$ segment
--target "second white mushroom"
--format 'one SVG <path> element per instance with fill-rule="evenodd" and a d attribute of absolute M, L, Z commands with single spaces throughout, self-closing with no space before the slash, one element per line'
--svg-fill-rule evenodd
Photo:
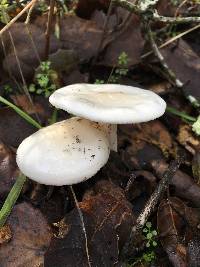
<path fill-rule="evenodd" d="M 49 98 L 50 103 L 56 107 L 67 111 L 72 114 L 88 119 L 92 121 L 99 122 L 106 132 L 110 143 L 110 148 L 115 151 L 117 151 L 117 124 L 138 123 L 153 120 L 163 115 L 166 108 L 166 104 L 164 100 L 154 92 L 130 86 L 115 84 L 103 84 L 99 85 L 93 84 L 73 84 L 57 90 Z"/>

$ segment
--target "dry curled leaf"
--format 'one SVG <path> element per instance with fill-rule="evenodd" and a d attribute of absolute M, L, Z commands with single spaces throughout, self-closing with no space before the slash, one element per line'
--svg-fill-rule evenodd
<path fill-rule="evenodd" d="M 34 208 L 29 204 L 24 202 L 15 206 L 7 222 L 12 232 L 12 237 L 9 243 L 5 243 L 1 246 L 0 253 L 0 259 L 1 267 L 31 267 L 40 266 L 40 264 L 43 264 L 43 256 L 45 251 L 49 245 L 51 237 L 50 229 L 44 217 L 39 210 Z"/>

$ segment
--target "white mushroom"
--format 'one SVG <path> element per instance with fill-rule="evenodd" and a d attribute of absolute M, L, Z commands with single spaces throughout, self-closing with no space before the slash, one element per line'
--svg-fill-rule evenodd
<path fill-rule="evenodd" d="M 98 124 L 82 118 L 75 117 L 68 120 L 62 121 L 41 129 L 24 140 L 20 145 L 17 151 L 17 163 L 21 171 L 30 178 L 40 183 L 50 185 L 69 185 L 78 183 L 88 179 L 98 172 L 103 165 L 107 162 L 110 152 L 108 140 L 105 133 Z"/>
<path fill-rule="evenodd" d="M 67 111 L 72 114 L 103 124 L 106 131 L 109 137 L 111 149 L 117 151 L 117 124 L 136 123 L 144 122 L 152 120 L 162 116 L 166 108 L 166 104 L 164 100 L 152 91 L 142 89 L 130 86 L 111 84 L 103 84 L 99 85 L 93 84 L 73 84 L 57 90 L 49 98 L 50 103 L 56 107 Z"/>

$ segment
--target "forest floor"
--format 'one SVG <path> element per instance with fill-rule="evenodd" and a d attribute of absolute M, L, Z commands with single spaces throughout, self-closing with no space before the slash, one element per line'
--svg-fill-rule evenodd
<path fill-rule="evenodd" d="M 93 0 L 63 1 L 58 0 L 42 1 L 4 1 L 0 3 L 0 166 L 0 204 L 2 205 L 19 175 L 19 170 L 16 163 L 16 151 L 21 142 L 38 130 L 10 105 L 11 102 L 43 126 L 71 117 L 66 112 L 54 109 L 49 103 L 48 98 L 57 88 L 76 83 L 106 84 L 111 83 L 129 85 L 151 90 L 162 97 L 167 103 L 167 110 L 161 118 L 146 123 L 118 125 L 118 152 L 111 152 L 108 163 L 92 178 L 73 187 L 65 186 L 57 187 L 42 185 L 27 179 L 21 193 L 8 218 L 0 230 L 0 267 L 80 267 L 149 266 L 200 267 L 200 261 L 200 85 L 200 4 L 198 0 L 125 1 Z"/>

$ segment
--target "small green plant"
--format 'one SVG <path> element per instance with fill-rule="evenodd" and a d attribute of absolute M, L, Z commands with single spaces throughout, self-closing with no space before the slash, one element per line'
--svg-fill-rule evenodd
<path fill-rule="evenodd" d="M 170 0 L 171 4 L 175 6 L 177 6 L 182 3 L 181 2 L 180 0 Z"/>
<path fill-rule="evenodd" d="M 146 247 L 148 248 L 152 247 L 156 247 L 157 245 L 157 241 L 156 243 L 155 238 L 157 235 L 157 231 L 152 229 L 152 225 L 151 222 L 147 222 L 144 229 L 143 230 L 144 235 L 146 242 Z"/>
<path fill-rule="evenodd" d="M 51 62 L 49 61 L 44 61 L 46 62 L 41 62 L 41 63 L 38 69 L 39 69 L 39 73 L 36 74 L 35 79 L 36 80 L 35 84 L 30 84 L 29 88 L 29 92 L 35 93 L 38 94 L 44 94 L 45 97 L 49 97 L 56 89 L 56 87 L 55 83 L 52 82 L 57 79 L 57 75 L 55 71 L 54 71 L 50 68 Z"/>
<path fill-rule="evenodd" d="M 151 252 L 143 253 L 142 257 L 142 261 L 147 262 L 145 263 L 150 263 L 154 261 L 156 257 L 156 255 L 154 251 L 149 251 Z"/>
<path fill-rule="evenodd" d="M 143 231 L 144 236 L 143 234 L 144 239 L 146 242 L 146 251 L 140 256 L 133 260 L 135 261 L 124 265 L 124 267 L 134 267 L 136 264 L 141 263 L 145 263 L 149 264 L 153 262 L 156 258 L 155 249 L 155 247 L 157 247 L 156 237 L 157 235 L 157 231 L 152 228 L 152 226 L 151 222 L 147 222 L 145 226 L 142 231 Z"/>
<path fill-rule="evenodd" d="M 5 94 L 9 94 L 13 93 L 13 90 L 11 86 L 10 85 L 6 85 L 3 87 L 4 91 Z"/>
<path fill-rule="evenodd" d="M 126 76 L 128 72 L 128 68 L 127 67 L 129 59 L 127 54 L 124 52 L 123 52 L 119 55 L 118 60 L 118 66 L 117 68 L 113 68 L 110 75 L 108 79 L 108 83 L 118 83 L 121 77 Z"/>
<path fill-rule="evenodd" d="M 95 82 L 95 84 L 104 84 L 106 82 L 103 80 L 96 79 Z"/>
<path fill-rule="evenodd" d="M 7 13 L 7 9 L 9 5 L 8 1 L 6 0 L 0 0 L 0 21 L 3 23 L 8 23 L 9 19 L 9 15 Z"/>
<path fill-rule="evenodd" d="M 116 69 L 114 66 L 111 72 L 107 81 L 106 83 L 104 80 L 96 79 L 94 83 L 96 84 L 113 83 L 119 83 L 120 79 L 124 76 L 126 76 L 128 72 L 128 68 L 127 67 L 129 59 L 127 54 L 124 52 L 122 52 L 118 57 L 118 66 Z"/>
<path fill-rule="evenodd" d="M 37 10 L 39 10 L 41 12 L 46 12 L 48 10 L 48 6 L 45 0 L 40 0 L 39 2 L 38 0 L 37 7 L 36 6 Z"/>

